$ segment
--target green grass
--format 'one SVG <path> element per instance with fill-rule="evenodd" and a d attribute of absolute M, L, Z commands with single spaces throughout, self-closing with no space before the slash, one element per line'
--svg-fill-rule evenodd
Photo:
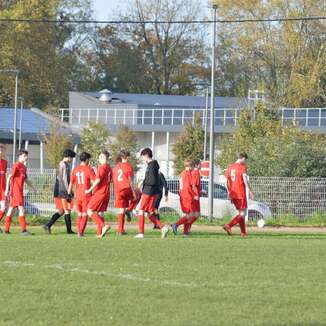
<path fill-rule="evenodd" d="M 121 238 L 111 234 L 105 239 L 94 239 L 94 230 L 89 229 L 86 237 L 82 239 L 64 234 L 62 228 L 57 228 L 52 236 L 44 235 L 39 228 L 34 228 L 35 236 L 27 238 L 20 236 L 19 229 L 14 229 L 12 235 L 0 235 L 0 286 L 1 292 L 0 325 L 212 325 L 294 325 L 326 325 L 326 284 L 325 280 L 326 260 L 326 234 L 252 234 L 246 240 L 236 236 L 228 237 L 221 233 L 195 233 L 192 238 L 174 237 L 162 240 L 157 232 L 148 232 L 144 240 L 132 239 L 133 233 Z"/>

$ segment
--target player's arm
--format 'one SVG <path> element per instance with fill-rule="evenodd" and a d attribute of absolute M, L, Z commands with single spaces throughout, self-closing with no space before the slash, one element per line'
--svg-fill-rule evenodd
<path fill-rule="evenodd" d="M 245 184 L 246 189 L 249 193 L 249 195 L 250 199 L 254 199 L 254 195 L 252 191 L 251 192 L 251 188 L 248 177 L 246 173 L 244 173 L 243 176 L 243 180 Z"/>
<path fill-rule="evenodd" d="M 93 192 L 93 191 L 96 187 L 101 181 L 101 180 L 98 176 L 97 179 L 96 177 L 94 181 L 93 179 L 92 186 L 84 192 L 86 193 L 84 194 L 88 194 L 92 192 Z"/>
<path fill-rule="evenodd" d="M 7 197 L 9 193 L 10 185 L 10 181 L 12 177 L 12 176 L 11 172 L 10 174 L 8 174 L 6 182 L 5 196 Z"/>
<path fill-rule="evenodd" d="M 168 201 L 168 198 L 169 188 L 164 175 L 161 172 L 160 175 L 161 182 L 163 185 L 164 191 L 165 201 Z"/>
<path fill-rule="evenodd" d="M 227 189 L 228 197 L 230 200 L 230 196 L 231 184 L 230 180 L 227 176 L 227 181 L 226 185 Z"/>
<path fill-rule="evenodd" d="M 31 181 L 30 181 L 27 177 L 25 181 L 28 186 L 29 187 L 35 192 L 37 192 L 37 189 L 36 188 Z"/>

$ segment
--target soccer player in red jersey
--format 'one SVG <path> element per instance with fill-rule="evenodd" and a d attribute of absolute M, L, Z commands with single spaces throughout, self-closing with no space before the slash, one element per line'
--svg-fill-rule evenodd
<path fill-rule="evenodd" d="M 229 166 L 226 172 L 227 183 L 228 195 L 230 199 L 236 208 L 238 212 L 236 216 L 227 224 L 224 226 L 224 230 L 230 235 L 232 235 L 232 227 L 239 223 L 242 238 L 243 237 L 247 236 L 245 221 L 245 218 L 247 211 L 248 206 L 247 201 L 247 191 L 251 199 L 255 197 L 250 189 L 249 183 L 247 175 L 247 169 L 246 162 L 248 158 L 247 153 L 240 153 L 237 161 Z"/>
<path fill-rule="evenodd" d="M 128 161 L 130 154 L 128 151 L 122 150 L 119 155 L 116 161 L 116 165 L 113 170 L 113 179 L 115 194 L 115 207 L 119 209 L 118 220 L 118 234 L 121 235 L 125 234 L 125 214 L 127 209 L 132 201 L 136 200 L 136 195 L 133 184 L 133 179 L 134 173 L 132 165 Z"/>
<path fill-rule="evenodd" d="M 151 148 L 146 148 L 141 151 L 141 156 L 143 160 L 147 165 L 145 176 L 143 181 L 142 194 L 139 205 L 139 213 L 138 217 L 139 221 L 139 233 L 134 237 L 140 239 L 144 238 L 144 214 L 146 213 L 151 222 L 158 227 L 161 231 L 161 237 L 164 238 L 166 237 L 169 231 L 168 226 L 164 226 L 155 216 L 155 202 L 156 198 L 160 191 L 159 165 L 157 161 L 153 159 L 153 154 Z"/>
<path fill-rule="evenodd" d="M 180 203 L 181 209 L 185 216 L 181 217 L 177 222 L 171 225 L 174 234 L 176 235 L 178 227 L 183 224 L 189 223 L 194 216 L 195 207 L 194 200 L 196 196 L 194 189 L 195 189 L 193 175 L 192 177 L 193 163 L 191 160 L 187 160 L 184 162 L 185 170 L 181 173 L 179 181 L 179 189 Z M 184 225 L 184 234 L 187 235 L 187 230 Z"/>
<path fill-rule="evenodd" d="M 70 183 L 71 173 L 71 164 L 76 155 L 76 153 L 70 149 L 66 149 L 63 153 L 63 158 L 59 165 L 56 175 L 56 181 L 54 187 L 54 200 L 56 208 L 56 212 L 51 218 L 43 227 L 44 231 L 49 234 L 51 234 L 51 228 L 54 223 L 64 214 L 64 218 L 66 226 L 67 234 L 75 234 L 72 230 L 71 217 L 71 212 L 73 204 L 71 196 L 68 193 L 68 188 Z"/>
<path fill-rule="evenodd" d="M 28 179 L 27 174 L 27 169 L 25 165 L 28 159 L 28 151 L 24 150 L 19 151 L 18 161 L 13 165 L 11 173 L 8 177 L 6 187 L 6 191 L 5 193 L 6 197 L 9 193 L 10 199 L 10 205 L 8 210 L 6 219 L 5 224 L 5 233 L 10 235 L 10 228 L 13 214 L 15 209 L 18 208 L 19 214 L 19 221 L 22 231 L 22 235 L 31 235 L 27 230 L 24 205 L 24 195 L 23 191 L 25 182 L 36 193 L 36 189 Z"/>
<path fill-rule="evenodd" d="M 95 173 L 93 169 L 89 166 L 91 155 L 86 152 L 82 152 L 79 157 L 80 163 L 77 167 L 73 169 L 70 183 L 68 189 L 68 193 L 71 197 L 73 187 L 75 190 L 75 200 L 77 215 L 77 226 L 78 236 L 83 237 L 88 218 L 87 215 L 87 206 L 91 197 L 91 193 L 86 194 L 85 191 L 91 187 L 91 183 L 95 178 Z"/>
<path fill-rule="evenodd" d="M 5 214 L 6 206 L 6 198 L 5 194 L 6 188 L 6 182 L 7 164 L 7 160 L 4 159 L 5 155 L 5 149 L 4 145 L 0 144 L 0 222 Z M 0 229 L 0 233 L 2 233 L 1 227 Z"/>
<path fill-rule="evenodd" d="M 200 160 L 197 159 L 193 161 L 193 163 L 194 167 L 192 171 L 191 170 L 194 195 L 193 208 L 194 211 L 192 215 L 193 215 L 184 225 L 184 232 L 185 236 L 190 234 L 191 227 L 194 222 L 199 218 L 200 214 L 200 197 L 202 193 L 201 188 L 201 176 L 200 174 L 201 164 Z"/>
<path fill-rule="evenodd" d="M 102 151 L 99 156 L 99 161 L 100 165 L 98 166 L 96 174 L 95 179 L 91 187 L 85 191 L 85 194 L 91 194 L 94 190 L 94 192 L 88 204 L 87 209 L 87 215 L 93 219 L 97 225 L 97 238 L 103 238 L 110 229 L 110 225 L 105 225 L 104 218 L 98 214 L 106 211 L 109 202 L 110 194 L 110 184 L 112 181 L 112 169 L 108 163 L 109 157 L 109 153 L 106 151 Z"/>

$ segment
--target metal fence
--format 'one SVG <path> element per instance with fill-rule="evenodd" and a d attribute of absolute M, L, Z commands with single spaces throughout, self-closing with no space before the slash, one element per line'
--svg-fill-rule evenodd
<path fill-rule="evenodd" d="M 264 207 L 268 207 L 271 213 L 272 217 L 276 218 L 285 215 L 294 215 L 300 218 L 308 218 L 316 214 L 326 214 L 326 179 L 318 178 L 287 178 L 251 177 L 250 182 L 253 188 L 255 195 L 255 201 L 250 202 L 249 207 L 250 212 L 249 217 L 257 217 L 264 211 Z M 40 170 L 34 169 L 29 169 L 28 172 L 29 177 L 38 190 L 37 193 L 31 193 L 26 187 L 26 203 L 27 209 L 30 214 L 41 215 L 50 215 L 55 209 L 53 202 L 53 187 L 55 180 L 55 170 L 43 170 L 42 174 Z M 229 209 L 231 205 L 227 198 L 227 193 L 224 184 L 216 184 L 214 188 L 214 213 L 216 217 L 221 217 L 225 214 L 233 214 Z M 162 201 L 163 211 L 171 215 L 178 215 L 180 211 L 177 194 L 178 190 L 178 181 L 175 179 L 167 179 L 171 194 L 168 203 Z M 207 197 L 204 196 L 201 203 L 203 216 L 207 215 L 208 204 L 206 208 Z M 114 193 L 112 188 L 109 211 L 114 204 Z M 208 185 L 206 180 L 202 180 L 202 189 L 207 190 Z M 220 211 L 223 210 L 223 215 Z"/>
<path fill-rule="evenodd" d="M 201 116 L 204 125 L 205 117 L 209 123 L 209 115 L 206 117 L 206 112 L 204 108 L 170 108 L 161 107 L 144 109 L 121 104 L 118 108 L 79 108 L 61 109 L 60 114 L 61 120 L 76 126 L 85 126 L 90 122 L 101 122 L 108 125 L 115 125 L 122 124 L 131 126 L 140 125 L 173 126 L 181 126 L 187 123 L 194 121 L 196 115 Z M 278 110 L 282 126 L 296 124 L 301 127 L 308 127 L 315 128 L 326 127 L 326 108 L 281 108 Z M 241 111 L 247 108 L 219 108 L 215 110 L 215 126 L 232 127 L 236 127 Z"/>

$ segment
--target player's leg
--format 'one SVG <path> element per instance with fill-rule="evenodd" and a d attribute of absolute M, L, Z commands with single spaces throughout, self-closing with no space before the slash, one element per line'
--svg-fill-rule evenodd
<path fill-rule="evenodd" d="M 125 234 L 125 214 L 126 208 L 119 208 L 118 219 L 118 228 L 117 232 L 120 236 L 121 235 Z"/>
<path fill-rule="evenodd" d="M 5 200 L 1 200 L 0 203 L 0 223 L 3 218 L 5 214 L 6 206 L 6 202 Z M 0 229 L 0 233 L 2 233 L 1 227 Z"/>
<path fill-rule="evenodd" d="M 84 236 L 84 234 L 88 220 L 87 209 L 87 207 L 89 200 L 85 199 L 82 201 L 81 210 L 81 217 L 79 225 L 79 236 Z"/>
<path fill-rule="evenodd" d="M 155 207 L 155 211 L 154 213 L 157 220 L 160 221 L 160 216 L 159 209 L 162 198 L 162 193 L 160 193 L 156 198 L 154 205 Z M 154 229 L 159 227 L 156 225 L 154 225 Z"/>
<path fill-rule="evenodd" d="M 189 235 L 191 230 L 191 228 L 194 222 L 199 218 L 200 214 L 199 212 L 194 212 L 192 215 L 184 225 L 184 235 Z"/>
<path fill-rule="evenodd" d="M 19 214 L 18 215 L 18 219 L 21 229 L 23 235 L 30 235 L 30 234 L 27 230 L 27 226 L 25 214 L 25 210 L 23 206 L 18 206 L 18 210 Z"/>
<path fill-rule="evenodd" d="M 239 210 L 239 212 L 238 212 L 240 217 L 241 217 L 239 221 L 240 230 L 240 234 L 242 237 L 246 237 L 247 235 L 246 228 L 246 224 L 245 219 L 247 211 L 246 209 L 242 209 L 244 210 Z"/>
<path fill-rule="evenodd" d="M 11 206 L 10 205 L 6 215 L 5 226 L 5 232 L 6 234 L 10 234 L 10 230 L 12 219 L 12 217 L 14 213 L 15 208 Z"/>
<path fill-rule="evenodd" d="M 137 238 L 143 238 L 144 236 L 144 231 L 145 221 L 144 210 L 140 209 L 138 213 L 138 234 L 134 237 Z"/>
<path fill-rule="evenodd" d="M 60 217 L 64 214 L 64 210 L 62 206 L 62 202 L 61 202 L 60 198 L 54 198 L 54 202 L 56 207 L 56 211 L 52 216 L 48 222 L 44 225 L 43 226 L 44 231 L 49 234 L 51 234 L 51 228 Z"/>
<path fill-rule="evenodd" d="M 66 230 L 67 234 L 74 234 L 76 233 L 72 231 L 71 211 L 71 202 L 68 202 L 66 199 L 62 198 L 61 197 L 62 206 L 64 210 L 64 218 L 66 226 Z"/>

